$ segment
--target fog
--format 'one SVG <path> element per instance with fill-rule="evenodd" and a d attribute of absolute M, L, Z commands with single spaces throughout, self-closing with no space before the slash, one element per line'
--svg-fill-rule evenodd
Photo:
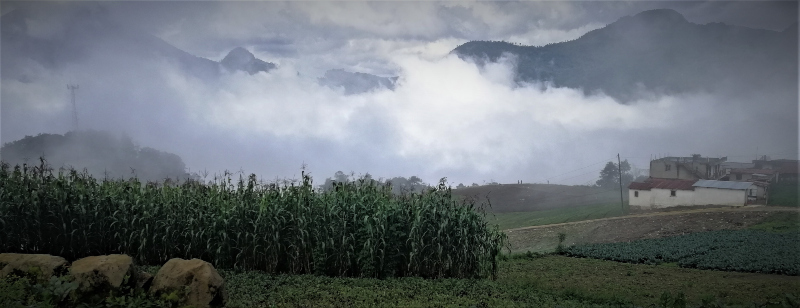
<path fill-rule="evenodd" d="M 586 94 L 580 89 L 560 88 L 539 81 L 520 85 L 514 81 L 513 56 L 483 66 L 450 54 L 455 47 L 470 40 L 505 40 L 524 44 L 541 45 L 575 39 L 624 16 L 655 7 L 672 7 L 697 24 L 715 21 L 780 31 L 797 21 L 797 4 L 776 3 L 624 2 L 579 3 L 575 2 L 496 3 L 410 2 L 301 2 L 140 2 L 106 3 L 53 2 L 32 4 L 3 2 L 3 19 L 19 7 L 30 11 L 24 20 L 26 36 L 77 48 L 56 51 L 58 63 L 41 63 L 11 48 L 7 18 L 3 23 L 2 82 L 0 89 L 0 143 L 5 143 L 41 133 L 65 133 L 72 128 L 72 108 L 66 84 L 80 84 L 76 94 L 80 128 L 125 133 L 139 144 L 179 155 L 191 171 L 207 170 L 211 173 L 240 170 L 267 178 L 297 178 L 305 165 L 319 184 L 339 170 L 385 178 L 416 175 L 431 184 L 446 176 L 449 183 L 517 182 L 593 184 L 604 164 L 619 155 L 645 170 L 652 156 L 700 154 L 746 162 L 760 155 L 798 159 L 798 116 L 796 75 L 792 87 L 778 86 L 667 95 L 642 91 L 639 101 L 623 104 L 602 93 Z M 144 45 L 123 43 L 128 36 L 115 34 L 133 30 L 151 34 L 191 54 L 217 61 L 238 45 L 246 48 L 260 59 L 277 64 L 277 69 L 251 75 L 245 72 L 224 72 L 213 79 L 195 75 L 171 60 L 128 47 Z M 318 78 L 331 68 L 399 78 L 393 90 L 381 88 L 347 96 L 344 89 L 319 85 Z M 88 6 L 92 11 L 89 28 L 74 27 L 75 17 Z M 78 32 L 111 23 L 120 27 L 109 32 Z"/>

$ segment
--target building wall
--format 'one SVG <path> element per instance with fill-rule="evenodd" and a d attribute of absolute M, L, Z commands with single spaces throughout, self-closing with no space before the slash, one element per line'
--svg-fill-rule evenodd
<path fill-rule="evenodd" d="M 756 194 L 759 199 L 765 199 L 766 197 L 766 190 L 764 186 L 760 186 L 756 185 L 756 189 L 757 193 Z"/>
<path fill-rule="evenodd" d="M 694 205 L 694 191 L 688 190 L 675 190 L 677 196 L 671 196 L 671 190 L 665 189 L 659 189 L 653 188 L 651 190 L 652 208 L 662 208 L 676 206 L 687 206 Z"/>
<path fill-rule="evenodd" d="M 746 205 L 747 195 L 747 190 L 741 190 L 723 189 L 715 188 L 695 187 L 694 196 L 694 204 L 699 205 L 718 205 L 741 206 Z"/>
<path fill-rule="evenodd" d="M 654 160 L 650 162 L 650 176 L 656 178 L 683 179 L 691 180 L 696 179 L 715 179 L 722 175 L 723 170 L 720 169 L 719 163 L 712 163 L 706 162 L 706 158 L 702 158 L 696 161 L 688 160 L 683 160 L 680 162 L 666 159 L 658 160 Z M 670 170 L 666 170 L 666 165 L 670 165 Z M 695 175 L 699 173 L 699 177 Z"/>
<path fill-rule="evenodd" d="M 693 175 L 684 168 L 680 167 L 678 162 L 665 160 L 656 160 L 650 162 L 650 177 L 656 178 L 677 179 L 683 179 L 690 180 L 697 179 Z M 666 165 L 670 165 L 670 170 L 666 170 Z"/>
<path fill-rule="evenodd" d="M 652 201 L 651 192 L 647 190 L 637 190 L 629 189 L 629 204 L 631 207 L 648 208 L 648 209 L 652 207 Z M 635 197 L 635 192 L 638 192 L 638 197 Z"/>

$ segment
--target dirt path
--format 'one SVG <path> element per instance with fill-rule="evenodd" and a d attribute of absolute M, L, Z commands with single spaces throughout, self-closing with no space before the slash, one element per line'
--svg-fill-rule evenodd
<path fill-rule="evenodd" d="M 634 214 L 625 216 L 539 226 L 519 228 L 504 230 L 508 236 L 511 252 L 523 252 L 528 251 L 541 252 L 554 250 L 558 244 L 558 235 L 562 233 L 566 234 L 565 245 L 569 246 L 577 244 L 588 243 L 622 242 L 648 238 L 657 238 L 703 231 L 727 229 L 741 229 L 760 222 L 765 218 L 777 212 L 800 213 L 800 209 L 785 207 L 762 207 L 720 208 L 708 208 Z"/>

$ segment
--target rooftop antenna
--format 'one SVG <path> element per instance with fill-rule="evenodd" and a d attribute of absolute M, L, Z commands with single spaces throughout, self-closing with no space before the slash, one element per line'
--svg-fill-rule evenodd
<path fill-rule="evenodd" d="M 78 118 L 76 104 L 75 95 L 75 91 L 80 87 L 77 85 L 72 85 L 68 84 L 67 87 L 71 92 L 72 113 L 73 129 L 73 130 L 77 132 L 79 127 L 78 124 Z"/>

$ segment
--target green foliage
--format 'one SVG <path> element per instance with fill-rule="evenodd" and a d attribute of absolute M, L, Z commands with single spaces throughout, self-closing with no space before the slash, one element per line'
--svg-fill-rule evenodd
<path fill-rule="evenodd" d="M 783 233 L 788 232 L 800 232 L 800 213 L 794 212 L 779 212 L 769 216 L 759 223 L 751 226 L 747 229 L 771 232 Z"/>
<path fill-rule="evenodd" d="M 72 281 L 71 276 L 51 277 L 49 281 L 40 282 L 24 277 L 10 275 L 0 279 L 0 307 L 11 308 L 34 307 L 38 308 L 53 307 L 68 307 L 91 308 L 101 307 L 108 308 L 174 308 L 179 307 L 178 301 L 165 300 L 151 296 L 142 290 L 135 290 L 127 286 L 104 294 L 87 295 L 78 293 L 78 284 Z"/>
<path fill-rule="evenodd" d="M 794 307 L 780 305 L 788 293 L 796 297 L 800 286 L 800 280 L 795 276 L 737 273 L 616 262 L 593 259 L 567 257 L 552 254 L 536 258 L 515 257 L 501 263 L 500 278 L 496 281 L 503 289 L 514 290 L 525 285 L 527 289 L 557 295 L 562 298 L 566 296 L 584 301 L 629 307 L 659 307 L 659 300 L 664 292 L 670 293 L 670 299 L 678 299 L 683 292 L 687 307 L 698 307 L 704 300 L 710 306 L 716 302 L 721 307 Z"/>
<path fill-rule="evenodd" d="M 37 284 L 33 286 L 33 291 L 41 297 L 44 302 L 54 304 L 60 303 L 67 299 L 69 295 L 74 294 L 78 287 L 78 283 L 70 281 L 69 276 L 58 277 L 52 276 L 46 284 Z"/>
<path fill-rule="evenodd" d="M 577 298 L 566 298 L 559 295 L 542 292 L 523 283 L 502 283 L 497 281 L 469 279 L 423 279 L 415 277 L 391 278 L 386 279 L 330 277 L 306 275 L 270 275 L 262 272 L 250 271 L 242 273 L 224 270 L 220 272 L 226 280 L 226 287 L 229 292 L 227 307 L 231 308 L 258 307 L 614 307 L 605 303 L 595 303 Z"/>
<path fill-rule="evenodd" d="M 13 275 L 8 276 L 0 279 L 0 306 L 11 308 L 26 307 L 29 300 L 34 299 L 29 294 L 30 280 L 25 277 L 21 277 Z"/>
<path fill-rule="evenodd" d="M 675 295 L 673 295 L 669 292 L 663 292 L 659 299 L 659 307 L 664 308 L 686 308 L 686 300 L 685 296 L 683 292 L 679 292 Z"/>
<path fill-rule="evenodd" d="M 621 161 L 621 167 L 617 164 L 610 162 L 607 163 L 603 170 L 600 171 L 600 179 L 596 181 L 596 184 L 601 187 L 607 189 L 615 189 L 619 192 L 620 182 L 620 168 L 622 173 L 622 186 L 624 190 L 633 180 L 633 175 L 630 174 L 631 167 L 627 160 Z"/>
<path fill-rule="evenodd" d="M 800 190 L 800 183 L 796 180 L 785 180 L 780 182 L 770 184 L 769 188 L 769 205 L 776 205 L 785 206 L 800 207 L 800 199 L 797 194 Z"/>
<path fill-rule="evenodd" d="M 648 239 L 631 242 L 599 244 L 588 244 L 569 247 L 563 253 L 568 256 L 592 258 L 632 263 L 659 264 L 666 262 L 677 262 L 680 267 L 731 271 L 771 273 L 789 275 L 800 275 L 800 257 L 797 253 L 799 247 L 800 233 L 796 232 L 778 234 L 751 230 L 719 230 L 658 239 Z"/>
<path fill-rule="evenodd" d="M 565 250 L 564 249 L 563 243 L 566 238 L 566 234 L 564 233 L 560 233 L 559 232 L 558 237 L 559 242 L 557 247 L 556 248 L 555 252 L 560 254 L 561 253 Z"/>
<path fill-rule="evenodd" d="M 621 209 L 619 203 L 607 203 L 577 207 L 561 208 L 545 210 L 524 212 L 496 213 L 489 217 L 491 223 L 497 224 L 502 230 L 531 226 L 545 225 L 611 217 L 621 216 L 623 214 Z M 618 199 L 618 192 L 612 192 L 612 194 L 616 193 Z"/>
<path fill-rule="evenodd" d="M 506 235 L 485 221 L 485 212 L 474 203 L 456 200 L 443 180 L 438 186 L 421 193 L 394 195 L 390 187 L 362 179 L 354 182 L 337 182 L 330 191 L 320 192 L 313 189 L 311 177 L 303 174 L 301 182 L 258 184 L 255 175 L 232 182 L 230 174 L 207 185 L 191 181 L 181 184 L 143 185 L 136 179 L 99 182 L 87 174 L 74 171 L 53 173 L 43 162 L 38 167 L 18 166 L 11 170 L 7 164 L 2 164 L 0 174 L 0 251 L 8 252 L 53 254 L 72 260 L 87 256 L 121 253 L 133 256 L 138 264 L 162 264 L 171 258 L 199 258 L 210 262 L 217 268 L 256 269 L 271 273 L 308 273 L 337 276 L 376 277 L 409 276 L 436 277 L 486 277 L 496 274 L 498 256 Z"/>

